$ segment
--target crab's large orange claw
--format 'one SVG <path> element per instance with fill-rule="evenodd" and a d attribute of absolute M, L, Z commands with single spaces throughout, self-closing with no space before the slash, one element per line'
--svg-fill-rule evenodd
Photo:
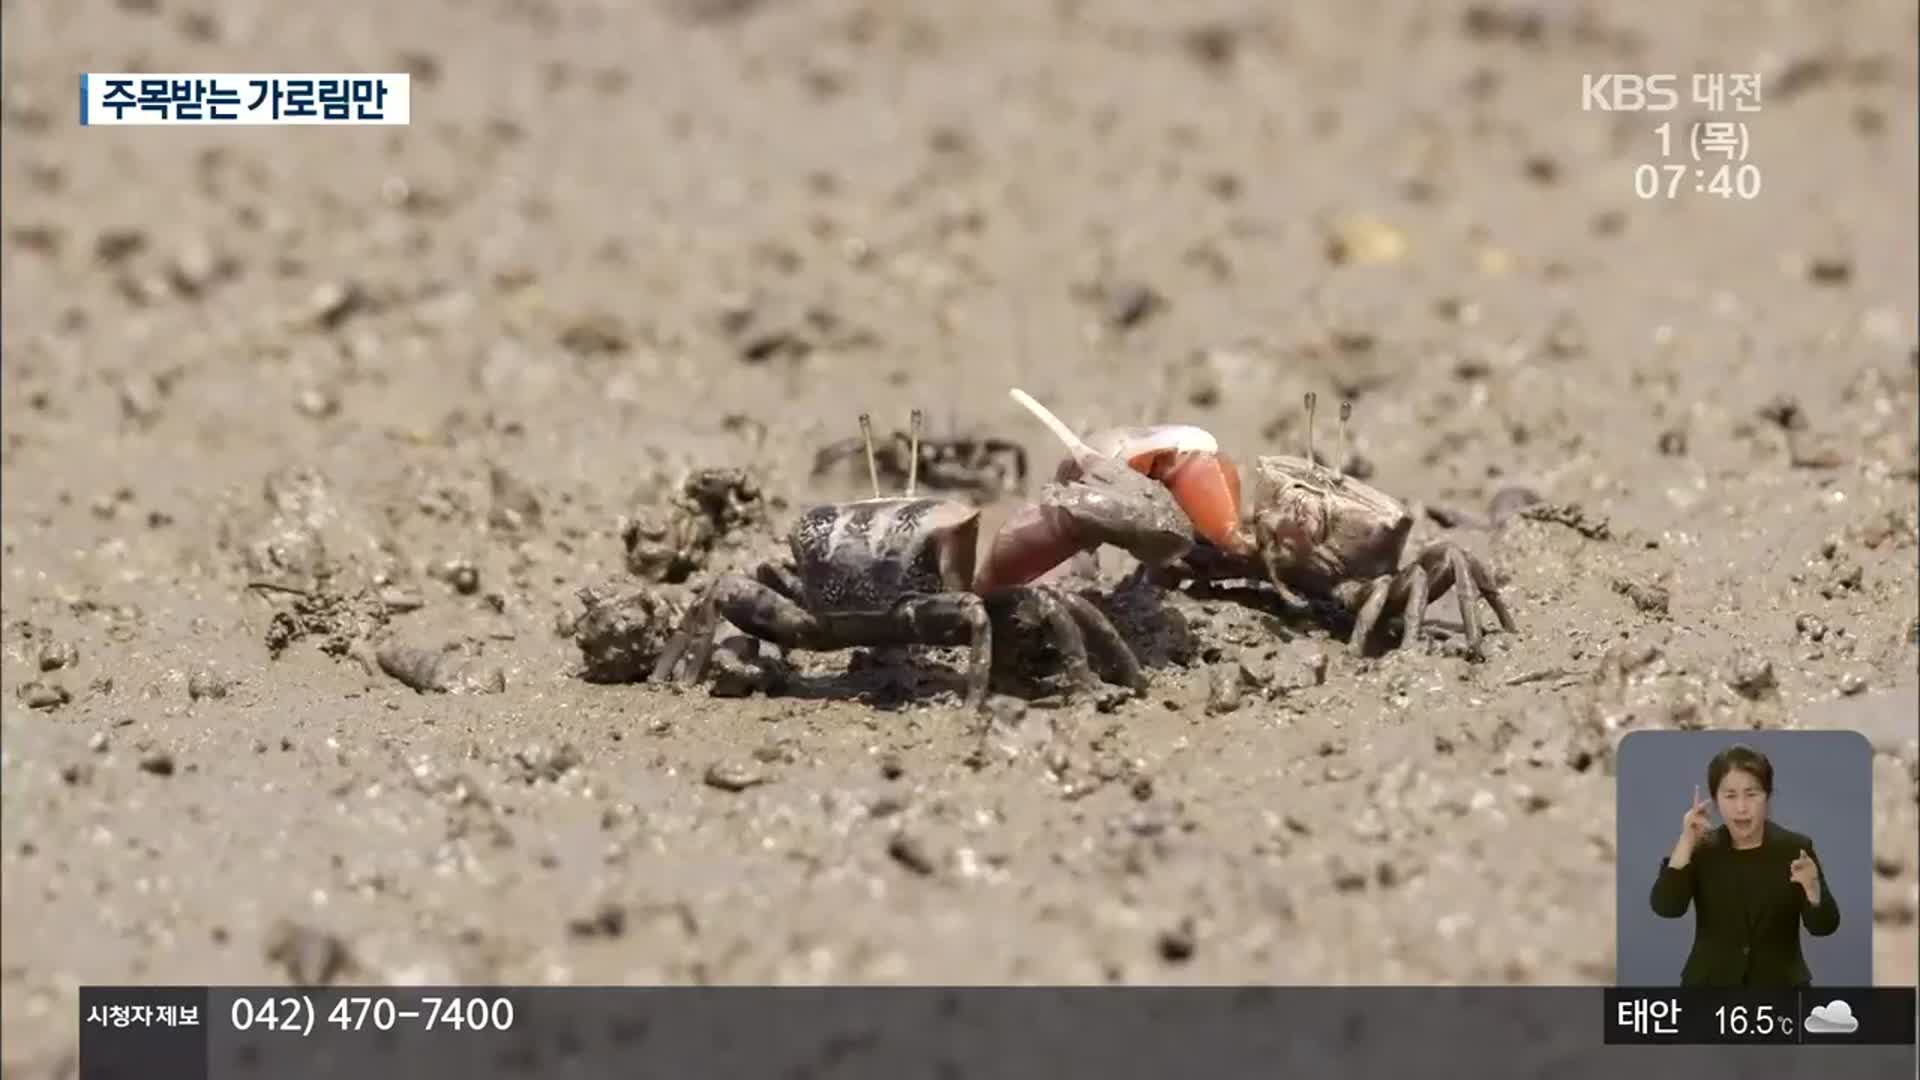
<path fill-rule="evenodd" d="M 1218 451 L 1186 450 L 1156 450 L 1128 459 L 1131 467 L 1164 484 L 1192 522 L 1195 532 L 1216 546 L 1238 555 L 1251 554 L 1255 546 L 1241 520 L 1241 487 L 1238 467 L 1228 455 Z"/>
<path fill-rule="evenodd" d="M 974 591 L 983 595 L 1004 587 L 1028 584 L 1081 551 L 1081 544 L 1068 515 L 1056 508 L 1029 503 L 1016 511 L 995 534 L 977 568 L 973 583 Z"/>

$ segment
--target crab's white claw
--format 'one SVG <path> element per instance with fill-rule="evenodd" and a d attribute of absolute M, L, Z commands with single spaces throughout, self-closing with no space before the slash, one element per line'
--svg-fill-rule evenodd
<path fill-rule="evenodd" d="M 1029 411 L 1049 429 L 1077 461 L 1084 463 L 1102 456 L 1053 413 L 1024 390 L 1016 387 L 1009 390 L 1010 397 Z"/>

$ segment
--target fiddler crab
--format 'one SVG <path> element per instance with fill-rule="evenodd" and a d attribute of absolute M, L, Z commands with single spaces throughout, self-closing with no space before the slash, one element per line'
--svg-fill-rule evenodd
<path fill-rule="evenodd" d="M 685 658 L 687 682 L 698 682 L 709 664 L 721 618 L 751 636 L 805 652 L 908 645 L 963 647 L 969 649 L 964 698 L 969 709 L 984 706 L 991 682 L 996 626 L 1012 633 L 1020 624 L 1009 616 L 1018 609 L 1033 612 L 1078 689 L 1097 689 L 1089 648 L 1110 681 L 1139 692 L 1147 685 L 1139 660 L 1108 618 L 1084 596 L 1034 582 L 1074 557 L 1112 544 L 1149 567 L 1168 567 L 1194 548 L 1194 525 L 1179 501 L 1179 491 L 1090 440 L 1083 440 L 1029 394 L 1015 388 L 1010 394 L 1063 442 L 1071 467 L 1015 512 L 980 550 L 980 509 L 968 502 L 917 495 L 922 413 L 913 410 L 905 494 L 882 496 L 869 415 L 859 417 L 874 494 L 868 499 L 811 506 L 800 513 L 787 535 L 793 568 L 765 562 L 750 576 L 728 573 L 715 579 L 669 641 L 653 671 L 654 682 L 666 682 Z"/>
<path fill-rule="evenodd" d="M 1254 462 L 1255 489 L 1249 512 L 1243 515 L 1238 469 L 1207 432 L 1186 425 L 1136 428 L 1088 439 L 1123 457 L 1132 468 L 1164 483 L 1193 522 L 1199 541 L 1186 557 L 1148 572 L 1158 582 L 1246 580 L 1269 581 L 1292 607 L 1331 606 L 1354 619 L 1348 644 L 1354 653 L 1364 653 L 1378 627 L 1393 614 L 1401 616 L 1403 645 L 1420 642 L 1427 605 L 1454 589 L 1469 651 L 1480 656 L 1483 636 L 1478 604 L 1483 598 L 1506 633 L 1515 633 L 1516 625 L 1486 565 L 1472 553 L 1445 539 L 1426 545 L 1412 562 L 1402 565 L 1416 518 L 1398 499 L 1318 461 L 1312 448 L 1316 396 L 1309 391 L 1304 400 L 1307 413 L 1306 457 L 1260 456 Z M 1343 401 L 1339 413 L 1344 441 L 1352 403 Z M 1076 463 L 1062 462 L 1059 475 L 1071 475 Z"/>

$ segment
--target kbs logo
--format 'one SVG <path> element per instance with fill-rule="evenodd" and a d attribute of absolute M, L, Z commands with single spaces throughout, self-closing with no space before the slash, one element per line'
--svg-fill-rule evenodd
<path fill-rule="evenodd" d="M 1583 75 L 1582 111 L 1634 112 L 1645 111 L 1669 111 L 1679 107 L 1678 76 L 1671 74 L 1641 75 L 1629 73 L 1605 73 L 1597 75 Z"/>

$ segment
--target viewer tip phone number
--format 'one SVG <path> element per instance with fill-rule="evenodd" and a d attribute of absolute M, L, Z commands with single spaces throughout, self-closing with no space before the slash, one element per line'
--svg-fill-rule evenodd
<path fill-rule="evenodd" d="M 513 1002 L 506 998 L 378 994 L 340 996 L 322 1018 L 311 995 L 291 994 L 264 998 L 236 997 L 228 1013 L 233 1030 L 245 1033 L 256 1030 L 310 1036 L 321 1022 L 342 1031 L 390 1031 L 405 1023 L 421 1030 L 479 1031 L 511 1029 L 515 1019 Z"/>

